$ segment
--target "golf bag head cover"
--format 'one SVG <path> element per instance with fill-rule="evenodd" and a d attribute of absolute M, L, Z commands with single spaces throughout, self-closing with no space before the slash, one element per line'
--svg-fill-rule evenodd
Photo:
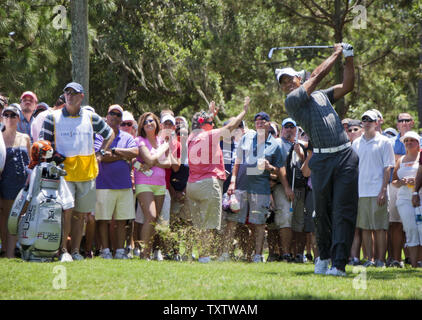
<path fill-rule="evenodd" d="M 33 169 L 34 167 L 42 162 L 46 162 L 53 157 L 54 151 L 53 147 L 51 145 L 50 141 L 42 140 L 33 143 L 30 154 L 30 163 L 28 167 L 29 169 Z"/>

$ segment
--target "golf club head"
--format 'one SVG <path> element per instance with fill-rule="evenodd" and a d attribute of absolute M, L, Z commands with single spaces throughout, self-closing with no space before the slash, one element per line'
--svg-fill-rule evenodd
<path fill-rule="evenodd" d="M 268 58 L 271 59 L 274 51 L 276 48 L 271 48 L 268 54 Z"/>

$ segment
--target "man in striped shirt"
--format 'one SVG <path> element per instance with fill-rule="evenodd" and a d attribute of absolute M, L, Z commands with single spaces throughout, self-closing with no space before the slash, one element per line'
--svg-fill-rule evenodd
<path fill-rule="evenodd" d="M 61 261 L 83 260 L 79 250 L 83 232 L 84 220 L 84 215 L 95 210 L 96 200 L 96 187 L 95 180 L 98 174 L 98 162 L 101 162 L 106 150 L 114 139 L 114 132 L 99 115 L 80 108 L 84 97 L 84 89 L 79 83 L 71 82 L 65 86 L 64 91 L 66 104 L 63 109 L 57 110 L 46 116 L 40 134 L 40 139 L 47 140 L 51 142 L 55 150 L 66 158 L 64 162 L 64 168 L 67 172 L 66 181 L 75 201 L 75 207 L 64 212 L 64 222 Z M 105 138 L 99 151 L 95 153 L 94 146 L 94 132 Z M 67 239 L 71 230 L 71 256 L 67 251 Z"/>

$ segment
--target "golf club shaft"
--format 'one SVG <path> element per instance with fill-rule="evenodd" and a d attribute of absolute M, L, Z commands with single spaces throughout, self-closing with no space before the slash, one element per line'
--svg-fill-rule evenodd
<path fill-rule="evenodd" d="M 277 50 L 296 49 L 321 49 L 330 48 L 334 48 L 334 46 L 332 45 L 313 45 L 309 46 L 297 46 L 281 47 L 277 47 L 271 48 L 268 54 L 268 58 L 271 59 L 274 51 Z"/>

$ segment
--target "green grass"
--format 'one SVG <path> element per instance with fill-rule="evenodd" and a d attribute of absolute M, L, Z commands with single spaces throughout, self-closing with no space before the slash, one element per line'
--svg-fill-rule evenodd
<path fill-rule="evenodd" d="M 422 269 L 411 269 L 373 268 L 365 269 L 365 273 L 353 273 L 353 267 L 347 266 L 348 275 L 344 278 L 313 275 L 313 264 L 292 264 L 283 262 L 258 264 L 236 262 L 200 264 L 196 262 L 142 261 L 138 259 L 122 261 L 97 258 L 92 260 L 78 261 L 70 263 L 30 263 L 17 259 L 0 259 L 0 299 L 47 300 L 51 299 L 80 300 L 104 299 L 145 300 L 213 300 L 240 299 L 244 300 L 283 299 L 422 299 Z M 63 284 L 59 279 L 66 279 L 66 288 L 54 289 L 55 284 Z"/>

